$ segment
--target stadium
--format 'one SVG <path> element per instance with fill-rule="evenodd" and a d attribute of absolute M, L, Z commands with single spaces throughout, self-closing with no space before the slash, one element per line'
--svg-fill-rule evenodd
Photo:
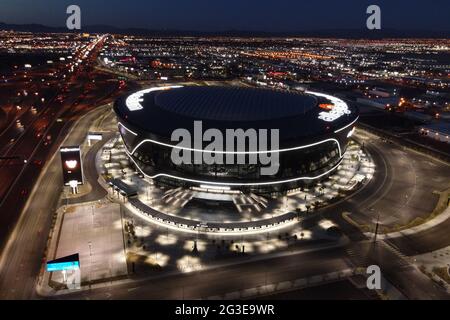
<path fill-rule="evenodd" d="M 174 187 L 192 187 L 213 190 L 236 190 L 261 194 L 272 194 L 310 185 L 326 178 L 337 169 L 342 160 L 358 117 L 358 111 L 340 99 L 327 94 L 309 91 L 283 91 L 272 89 L 230 86 L 165 86 L 145 89 L 120 98 L 113 104 L 118 121 L 118 127 L 128 155 L 136 169 L 159 185 Z M 226 136 L 227 130 L 254 130 L 258 132 L 277 129 L 277 144 L 271 143 L 260 149 L 247 148 L 234 150 L 217 151 L 233 157 L 244 156 L 247 161 L 241 162 L 229 162 L 208 164 L 204 162 L 175 163 L 171 156 L 178 143 L 173 141 L 173 132 L 181 128 L 186 130 L 194 136 L 199 132 L 195 125 L 201 121 L 201 130 L 206 131 L 212 129 Z M 262 174 L 263 164 L 248 161 L 255 154 L 276 155 L 278 166 L 274 174 Z M 206 149 L 208 142 L 203 141 L 200 146 L 194 143 L 191 147 L 184 147 L 182 152 L 191 152 L 195 155 L 206 153 L 216 153 Z"/>

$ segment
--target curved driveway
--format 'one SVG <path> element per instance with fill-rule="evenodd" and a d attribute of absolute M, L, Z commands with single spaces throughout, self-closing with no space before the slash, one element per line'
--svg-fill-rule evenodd
<path fill-rule="evenodd" d="M 375 225 L 379 213 L 380 217 L 380 224 L 392 227 L 399 225 L 404 225 L 417 218 L 427 218 L 435 207 L 440 197 L 434 191 L 442 191 L 450 187 L 450 165 L 444 163 L 396 144 L 387 142 L 380 138 L 370 135 L 366 135 L 360 131 L 356 138 L 364 143 L 365 147 L 372 157 L 376 165 L 376 171 L 374 176 L 368 184 L 345 200 L 321 210 L 321 216 L 334 221 L 354 240 L 365 238 L 360 231 L 342 218 L 342 212 L 346 211 L 351 213 L 350 218 L 362 225 Z M 395 244 L 403 253 L 411 254 L 433 250 L 450 245 L 450 233 L 440 229 L 447 229 L 444 225 L 450 225 L 450 221 L 445 221 L 444 223 L 435 227 L 433 231 L 412 235 L 407 238 L 395 240 Z M 438 233 L 439 237 L 434 237 L 432 233 Z"/>

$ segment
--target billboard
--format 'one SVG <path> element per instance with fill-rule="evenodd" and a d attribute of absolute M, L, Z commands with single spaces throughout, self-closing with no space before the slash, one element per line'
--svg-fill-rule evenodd
<path fill-rule="evenodd" d="M 55 260 L 49 261 L 47 262 L 46 269 L 48 272 L 59 271 L 78 270 L 80 266 L 79 259 L 79 253 L 60 258 Z"/>
<path fill-rule="evenodd" d="M 70 185 L 70 181 L 75 181 L 79 184 L 84 184 L 83 176 L 83 172 L 81 156 L 81 151 L 79 146 L 72 146 L 70 147 L 61 147 L 60 152 L 62 164 L 63 176 L 64 185 Z"/>

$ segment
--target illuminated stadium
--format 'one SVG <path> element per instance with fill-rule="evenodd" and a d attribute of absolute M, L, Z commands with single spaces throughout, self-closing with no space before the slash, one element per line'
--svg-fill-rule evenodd
<path fill-rule="evenodd" d="M 340 99 L 323 93 L 307 91 L 299 92 L 244 87 L 224 86 L 168 86 L 145 89 L 118 99 L 115 103 L 114 108 L 118 121 L 119 130 L 131 161 L 137 170 L 157 184 L 172 187 L 192 187 L 221 190 L 236 190 L 261 194 L 271 194 L 310 185 L 326 178 L 336 170 L 342 160 L 359 113 Z M 227 136 L 227 130 L 237 130 L 241 129 L 245 132 L 278 129 L 278 141 L 274 148 L 273 140 L 263 148 L 251 149 L 249 140 L 244 143 L 249 148 L 211 151 L 207 147 L 210 142 L 203 140 L 200 145 L 194 143 L 191 147 L 179 147 L 178 142 L 174 142 L 172 134 L 177 129 L 185 129 L 194 136 L 199 133 L 196 125 L 201 121 L 201 131 L 215 130 Z M 176 163 L 171 156 L 174 148 L 197 155 L 222 153 L 226 157 L 245 156 L 246 162 L 229 162 L 208 164 L 204 162 Z M 276 156 L 278 167 L 274 174 L 262 174 L 265 165 L 248 161 L 252 156 L 262 154 Z"/>

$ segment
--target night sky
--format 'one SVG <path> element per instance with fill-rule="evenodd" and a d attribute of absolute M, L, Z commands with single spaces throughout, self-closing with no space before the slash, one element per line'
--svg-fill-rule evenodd
<path fill-rule="evenodd" d="M 150 29 L 160 29 L 199 31 L 224 31 L 228 30 L 286 32 L 343 29 L 365 29 L 366 9 L 369 4 L 378 4 L 382 9 L 382 28 L 405 30 L 450 31 L 450 0 L 387 0 L 381 1 L 351 0 L 218 0 L 54 0 L 0 0 L 0 22 L 24 24 L 37 23 L 53 26 L 64 26 L 67 16 L 65 12 L 67 5 L 78 4 L 82 11 L 82 25 L 93 25 L 104 24 L 119 27 L 142 27 Z"/>

